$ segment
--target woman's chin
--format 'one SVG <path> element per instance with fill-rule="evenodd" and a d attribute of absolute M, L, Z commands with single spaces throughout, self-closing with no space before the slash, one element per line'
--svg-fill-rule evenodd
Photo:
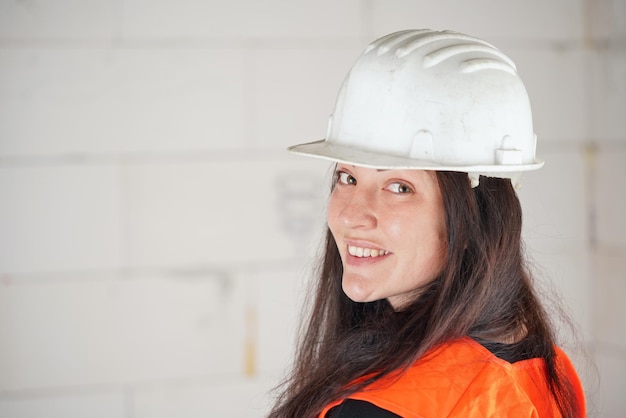
<path fill-rule="evenodd" d="M 364 283 L 365 279 L 358 277 L 343 277 L 342 284 L 342 288 L 345 295 L 354 302 L 360 303 L 371 302 L 380 299 L 380 298 L 376 296 L 371 288 Z"/>

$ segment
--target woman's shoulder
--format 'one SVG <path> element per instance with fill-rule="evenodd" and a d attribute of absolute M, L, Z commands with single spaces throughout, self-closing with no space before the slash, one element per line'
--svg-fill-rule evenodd
<path fill-rule="evenodd" d="M 552 405 L 548 403 L 549 396 L 543 383 L 544 364 L 542 359 L 530 359 L 512 363 L 498 357 L 473 339 L 464 338 L 441 345 L 428 353 L 403 372 L 388 376 L 374 383 L 364 391 L 356 395 L 357 399 L 367 401 L 405 417 L 443 416 L 480 416 L 490 410 L 505 412 L 510 416 L 529 416 L 542 410 L 552 410 Z M 421 411 L 417 415 L 414 411 Z"/>
<path fill-rule="evenodd" d="M 398 383 L 403 383 L 412 387 L 421 386 L 418 382 L 424 382 L 424 386 L 428 388 L 438 385 L 448 385 L 461 391 L 478 392 L 484 389 L 497 394 L 497 390 L 528 393 L 533 397 L 537 395 L 544 396 L 549 390 L 546 380 L 546 364 L 544 359 L 539 357 L 521 359 L 517 361 L 510 361 L 495 354 L 486 347 L 473 339 L 466 337 L 446 343 L 434 349 L 418 360 L 398 378 Z M 568 356 L 560 347 L 555 346 L 556 360 L 556 367 L 562 370 L 569 379 L 574 380 L 578 379 L 576 372 Z"/>
<path fill-rule="evenodd" d="M 428 352 L 414 363 L 407 371 L 409 375 L 415 373 L 441 372 L 443 370 L 449 370 L 453 371 L 460 367 L 467 372 L 460 375 L 454 374 L 457 378 L 461 379 L 467 375 L 471 375 L 482 371 L 503 372 L 511 368 L 513 364 L 505 359 L 499 357 L 482 344 L 471 338 L 466 337 L 444 343 Z"/>

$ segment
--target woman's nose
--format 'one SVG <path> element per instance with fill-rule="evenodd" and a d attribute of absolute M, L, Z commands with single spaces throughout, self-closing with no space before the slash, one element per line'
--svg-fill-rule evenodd
<path fill-rule="evenodd" d="M 377 224 L 377 220 L 374 197 L 365 191 L 359 190 L 355 190 L 345 202 L 339 213 L 339 220 L 342 225 L 347 228 L 355 228 L 366 229 L 375 227 Z"/>

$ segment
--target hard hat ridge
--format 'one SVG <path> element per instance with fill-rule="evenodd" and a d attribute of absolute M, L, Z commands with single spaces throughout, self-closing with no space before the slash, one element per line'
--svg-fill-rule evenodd
<path fill-rule="evenodd" d="M 543 163 L 535 158 L 536 137 L 533 131 L 531 110 L 526 90 L 511 59 L 488 42 L 456 32 L 421 29 L 396 32 L 373 41 L 357 60 L 342 84 L 329 125 L 326 139 L 291 147 L 290 152 L 376 168 L 402 168 L 459 171 L 502 177 L 513 177 L 520 172 L 540 168 Z"/>

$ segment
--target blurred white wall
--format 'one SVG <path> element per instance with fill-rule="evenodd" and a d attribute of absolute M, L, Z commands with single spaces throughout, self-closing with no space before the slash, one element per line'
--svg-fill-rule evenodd
<path fill-rule="evenodd" d="M 556 288 L 580 329 L 583 345 L 566 345 L 582 371 L 593 417 L 626 416 L 626 303 L 626 86 L 626 0 L 439 0 L 256 0 L 207 1 L 191 0 L 0 0 L 0 418 L 58 418 L 261 417 L 271 402 L 268 392 L 289 364 L 297 320 L 324 216 L 323 201 L 328 185 L 328 164 L 288 155 L 283 149 L 289 144 L 323 138 L 340 81 L 365 45 L 382 34 L 405 28 L 453 29 L 488 39 L 514 59 L 531 97 L 539 141 L 538 152 L 547 162 L 543 170 L 526 176 L 521 193 L 526 216 L 525 236 L 540 279 Z"/>

